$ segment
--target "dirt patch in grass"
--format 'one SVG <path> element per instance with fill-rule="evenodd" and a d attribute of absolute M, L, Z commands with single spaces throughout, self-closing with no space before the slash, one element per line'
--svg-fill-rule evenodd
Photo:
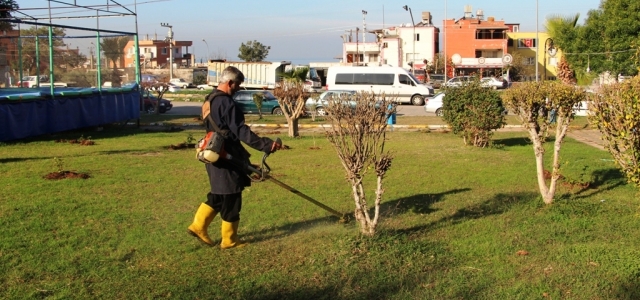
<path fill-rule="evenodd" d="M 54 141 L 57 143 L 64 143 L 77 144 L 85 146 L 88 146 L 95 145 L 95 142 L 91 140 L 87 139 L 82 140 L 76 139 L 67 140 L 65 139 L 61 139 Z"/>
<path fill-rule="evenodd" d="M 87 179 L 90 178 L 90 175 L 85 173 L 79 173 L 71 171 L 62 171 L 58 172 L 53 172 L 46 175 L 43 178 L 50 180 L 57 180 L 69 178 L 83 179 Z"/>

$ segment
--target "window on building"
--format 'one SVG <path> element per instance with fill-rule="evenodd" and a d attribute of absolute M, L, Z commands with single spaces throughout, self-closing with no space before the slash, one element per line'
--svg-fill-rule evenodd
<path fill-rule="evenodd" d="M 173 49 L 175 50 L 175 54 L 179 54 L 180 53 L 180 49 L 178 48 Z"/>
<path fill-rule="evenodd" d="M 507 29 L 480 29 L 476 30 L 476 39 L 507 39 L 506 35 Z"/>
<path fill-rule="evenodd" d="M 518 39 L 518 48 L 535 48 L 537 44 L 535 38 L 529 38 L 525 39 Z"/>
<path fill-rule="evenodd" d="M 388 48 L 388 43 L 386 42 L 383 43 L 383 48 Z"/>
<path fill-rule="evenodd" d="M 534 65 L 535 63 L 535 57 L 527 57 L 523 59 L 523 64 L 526 65 Z"/>
<path fill-rule="evenodd" d="M 162 54 L 167 54 L 168 52 L 166 47 L 162 48 Z"/>
<path fill-rule="evenodd" d="M 421 34 L 417 33 L 415 35 L 415 41 L 420 41 L 420 35 Z"/>
<path fill-rule="evenodd" d="M 378 62 L 379 59 L 378 54 L 370 54 L 369 57 L 369 62 Z"/>

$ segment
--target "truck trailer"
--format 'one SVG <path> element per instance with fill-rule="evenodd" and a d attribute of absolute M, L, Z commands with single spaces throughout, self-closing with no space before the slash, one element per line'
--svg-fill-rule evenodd
<path fill-rule="evenodd" d="M 242 62 L 220 61 L 212 60 L 208 62 L 208 85 L 213 86 L 217 86 L 219 81 L 219 77 L 224 69 L 229 66 L 233 66 L 239 69 L 244 74 L 245 78 L 243 86 L 250 89 L 274 89 L 277 83 L 283 79 L 278 74 L 285 72 L 285 68 L 292 63 L 287 61 L 277 62 Z"/>

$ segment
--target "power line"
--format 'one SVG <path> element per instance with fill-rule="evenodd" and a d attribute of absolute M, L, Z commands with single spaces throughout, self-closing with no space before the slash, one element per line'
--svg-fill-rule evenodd
<path fill-rule="evenodd" d="M 609 54 L 620 53 L 636 51 L 639 49 L 627 49 L 629 50 L 613 51 L 602 52 L 584 53 L 563 53 L 563 55 L 602 55 Z"/>

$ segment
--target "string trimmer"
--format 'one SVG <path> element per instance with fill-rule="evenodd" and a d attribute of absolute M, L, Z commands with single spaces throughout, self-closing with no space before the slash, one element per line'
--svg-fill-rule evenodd
<path fill-rule="evenodd" d="M 292 187 L 276 179 L 269 174 L 271 170 L 269 166 L 266 162 L 266 158 L 270 155 L 265 153 L 262 159 L 261 166 L 258 168 L 252 165 L 247 166 L 247 169 L 256 174 L 258 177 L 253 179 L 256 180 L 261 181 L 266 179 L 270 180 L 279 186 L 297 195 L 321 208 L 330 213 L 338 217 L 341 223 L 346 223 L 350 220 L 347 214 L 342 214 L 335 210 L 325 205 Z M 279 139 L 277 139 L 276 143 L 281 143 Z"/>
<path fill-rule="evenodd" d="M 271 170 L 266 162 L 266 158 L 270 155 L 265 153 L 262 159 L 261 166 L 248 165 L 247 164 L 236 159 L 224 151 L 223 142 L 223 139 L 211 132 L 207 134 L 207 136 L 200 141 L 197 146 L 197 151 L 196 158 L 201 161 L 207 163 L 212 163 L 221 158 L 229 161 L 238 166 L 248 170 L 257 175 L 257 176 L 251 178 L 256 181 L 270 180 L 280 186 L 338 217 L 342 223 L 347 223 L 349 219 L 347 214 L 342 214 L 335 210 L 325 205 L 294 188 L 274 178 L 269 174 Z M 282 145 L 282 142 L 278 137 L 275 142 Z"/>

